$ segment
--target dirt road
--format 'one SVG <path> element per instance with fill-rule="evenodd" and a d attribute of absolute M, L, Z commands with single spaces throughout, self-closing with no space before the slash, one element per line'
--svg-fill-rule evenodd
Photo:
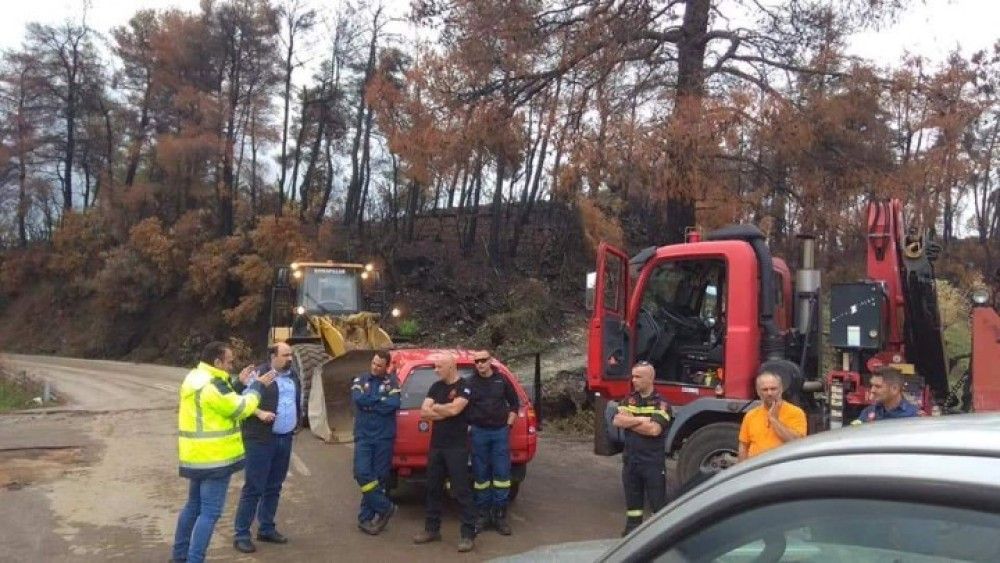
<path fill-rule="evenodd" d="M 186 496 L 186 481 L 176 475 L 176 392 L 187 370 L 160 366 L 28 356 L 6 356 L 8 366 L 48 380 L 67 403 L 46 413 L 0 415 L 0 561 L 132 561 L 167 560 L 177 514 Z M 236 553 L 231 547 L 233 514 L 243 475 L 234 476 L 224 515 L 217 528 L 209 558 L 226 561 L 292 561 L 477 560 L 523 551 L 539 545 L 615 536 L 623 523 L 623 508 L 618 459 L 592 456 L 589 442 L 542 432 L 538 454 L 510 514 L 514 535 L 506 538 L 489 531 L 480 536 L 470 557 L 455 553 L 459 525 L 452 509 L 444 524 L 444 542 L 423 546 L 412 546 L 409 538 L 422 527 L 422 489 L 404 487 L 399 494 L 400 511 L 380 537 L 368 537 L 355 529 L 358 489 L 351 477 L 351 446 L 326 444 L 303 432 L 296 437 L 293 461 L 278 516 L 279 529 L 292 539 L 286 546 L 258 545 L 259 551 L 251 556 Z"/>

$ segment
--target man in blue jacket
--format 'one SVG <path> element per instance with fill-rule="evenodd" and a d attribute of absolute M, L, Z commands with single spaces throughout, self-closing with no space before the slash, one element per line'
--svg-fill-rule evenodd
<path fill-rule="evenodd" d="M 855 425 L 873 422 L 880 420 L 916 417 L 921 415 L 920 409 L 905 399 L 903 392 L 905 385 L 905 379 L 900 371 L 891 367 L 884 367 L 871 376 L 869 385 L 874 402 L 863 410 L 857 419 L 850 424 Z"/>
<path fill-rule="evenodd" d="M 354 379 L 352 383 L 352 401 L 355 408 L 354 436 L 355 440 L 354 465 L 354 477 L 361 489 L 362 497 L 358 519 L 358 527 L 365 533 L 376 535 L 382 531 L 397 508 L 387 496 L 396 428 L 396 413 L 400 406 L 400 385 L 395 375 L 387 373 L 391 358 L 389 352 L 380 350 L 375 353 L 370 366 L 370 372 Z"/>

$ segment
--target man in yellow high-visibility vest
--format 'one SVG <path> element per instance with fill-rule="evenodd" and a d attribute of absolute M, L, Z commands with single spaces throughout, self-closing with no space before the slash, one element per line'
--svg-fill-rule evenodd
<path fill-rule="evenodd" d="M 203 561 L 217 521 L 221 514 L 231 476 L 244 466 L 244 448 L 240 426 L 242 420 L 255 415 L 262 420 L 273 420 L 274 413 L 258 410 L 262 387 L 272 384 L 275 374 L 254 375 L 250 365 L 240 373 L 240 379 L 247 387 L 241 395 L 231 386 L 229 372 L 233 364 L 233 352 L 226 343 L 212 341 L 202 352 L 198 366 L 188 373 L 181 386 L 178 420 L 179 473 L 190 480 L 188 499 L 178 518 L 171 560 L 198 563 Z"/>

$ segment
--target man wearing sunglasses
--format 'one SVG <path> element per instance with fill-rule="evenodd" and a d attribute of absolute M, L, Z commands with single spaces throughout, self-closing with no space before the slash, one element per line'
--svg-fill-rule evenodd
<path fill-rule="evenodd" d="M 472 450 L 473 487 L 477 511 L 476 528 L 481 531 L 492 525 L 501 535 L 511 535 L 511 529 L 507 521 L 506 514 L 511 482 L 511 463 L 509 437 L 510 428 L 516 420 L 519 404 L 517 393 L 505 376 L 493 370 L 490 351 L 476 351 L 473 356 L 476 374 L 468 378 L 470 393 L 468 412 Z"/>

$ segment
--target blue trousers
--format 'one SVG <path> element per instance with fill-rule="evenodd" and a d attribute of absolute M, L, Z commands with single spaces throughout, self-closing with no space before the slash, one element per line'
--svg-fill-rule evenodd
<path fill-rule="evenodd" d="M 292 447 L 293 435 L 289 433 L 284 435 L 274 435 L 270 442 L 264 443 L 249 439 L 245 440 L 246 459 L 245 478 L 235 518 L 235 540 L 251 539 L 250 527 L 256 515 L 258 522 L 258 533 L 266 535 L 276 532 L 275 519 L 281 490 L 288 471 Z"/>
<path fill-rule="evenodd" d="M 213 479 L 190 479 L 188 500 L 179 515 L 175 534 L 172 558 L 176 560 L 186 560 L 190 563 L 203 563 L 215 526 L 222 512 L 231 475 L 227 476 Z"/>
<path fill-rule="evenodd" d="M 394 440 L 359 440 L 355 442 L 354 461 L 354 477 L 362 491 L 362 498 L 358 518 L 359 523 L 367 522 L 377 514 L 385 514 L 390 508 L 392 504 L 387 495 L 387 489 L 391 472 L 392 457 Z"/>
<path fill-rule="evenodd" d="M 472 451 L 472 466 L 474 481 L 474 494 L 476 506 L 481 513 L 493 507 L 503 508 L 507 506 L 511 481 L 511 464 L 509 438 L 509 428 L 505 426 L 496 429 L 472 426 L 470 432 Z"/>

